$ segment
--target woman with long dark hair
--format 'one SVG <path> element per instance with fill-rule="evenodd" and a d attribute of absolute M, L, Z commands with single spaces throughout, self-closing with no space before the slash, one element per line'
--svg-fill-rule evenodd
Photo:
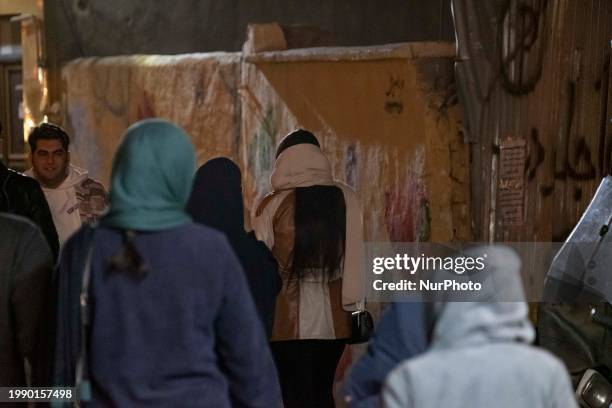
<path fill-rule="evenodd" d="M 219 232 L 193 222 L 185 210 L 192 186 L 195 161 L 194 148 L 182 129 L 164 120 L 148 119 L 128 128 L 115 156 L 112 168 L 109 211 L 95 228 L 84 226 L 69 240 L 63 250 L 59 271 L 58 313 L 55 361 L 55 384 L 59 386 L 77 386 L 82 400 L 91 400 L 93 406 L 274 407 L 280 398 L 274 364 L 240 264 L 225 237 Z"/>
<path fill-rule="evenodd" d="M 255 214 L 254 225 L 258 238 L 265 242 L 274 254 L 278 262 L 283 285 L 277 300 L 275 317 L 271 340 L 286 407 L 333 407 L 332 387 L 335 369 L 351 332 L 351 312 L 364 297 L 363 272 L 363 253 L 361 209 L 355 193 L 351 188 L 333 179 L 330 163 L 323 154 L 315 136 L 304 130 L 298 130 L 285 137 L 278 147 L 276 160 L 271 180 L 274 191 L 262 200 Z"/>

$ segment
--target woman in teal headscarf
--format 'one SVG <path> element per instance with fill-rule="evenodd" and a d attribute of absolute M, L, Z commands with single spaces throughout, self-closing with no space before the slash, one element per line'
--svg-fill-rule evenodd
<path fill-rule="evenodd" d="M 110 191 L 111 206 L 108 213 L 103 219 L 102 223 L 109 226 L 130 230 L 149 231 L 162 230 L 185 224 L 191 221 L 184 209 L 191 192 L 195 167 L 195 153 L 191 142 L 183 131 L 171 123 L 160 119 L 149 119 L 135 124 L 128 129 L 113 161 Z"/>
<path fill-rule="evenodd" d="M 195 163 L 195 150 L 184 131 L 171 123 L 160 119 L 148 119 L 129 127 L 115 156 L 111 176 L 110 209 L 96 228 L 85 226 L 69 240 L 63 250 L 59 270 L 58 315 L 54 374 L 56 385 L 74 386 L 83 349 L 87 349 L 85 377 L 91 385 L 92 403 L 116 406 L 166 406 L 263 407 L 274 406 L 280 398 L 275 369 L 240 265 L 223 235 L 209 228 L 193 223 L 184 209 L 191 191 Z M 90 323 L 85 347 L 81 347 L 81 322 L 79 304 L 86 253 L 92 248 L 89 290 Z"/>

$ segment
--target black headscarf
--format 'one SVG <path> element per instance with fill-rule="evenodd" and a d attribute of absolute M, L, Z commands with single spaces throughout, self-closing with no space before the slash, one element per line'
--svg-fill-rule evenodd
<path fill-rule="evenodd" d="M 191 215 L 195 222 L 207 225 L 225 233 L 231 241 L 236 238 L 236 234 L 244 234 L 244 225 L 243 202 L 241 183 L 241 172 L 237 165 L 229 159 L 221 157 L 207 162 L 197 170 L 191 196 L 187 205 L 187 212 Z"/>
<path fill-rule="evenodd" d="M 255 237 L 254 233 L 245 233 L 244 226 L 243 199 L 241 185 L 241 172 L 237 165 L 227 158 L 216 158 L 209 161 L 199 168 L 196 174 L 192 193 L 187 205 L 187 212 L 191 215 L 195 222 L 203 224 L 225 233 L 244 270 L 258 311 L 268 335 L 271 335 L 276 299 L 281 286 L 281 282 L 276 261 L 267 247 Z"/>
<path fill-rule="evenodd" d="M 292 146 L 300 144 L 312 144 L 321 147 L 316 137 L 310 132 L 301 128 L 290 133 L 282 139 L 278 146 L 276 154 L 276 158 L 286 149 Z"/>

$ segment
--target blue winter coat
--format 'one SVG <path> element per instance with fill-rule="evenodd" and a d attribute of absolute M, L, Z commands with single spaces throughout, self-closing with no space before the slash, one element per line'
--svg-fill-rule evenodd
<path fill-rule="evenodd" d="M 384 313 L 368 346 L 366 354 L 355 363 L 343 387 L 343 397 L 350 407 L 367 408 L 379 407 L 380 403 L 380 394 L 386 377 L 400 362 L 425 352 L 428 344 L 427 333 L 427 325 L 425 315 L 425 307 L 423 303 L 410 302 L 392 303 Z"/>
<path fill-rule="evenodd" d="M 109 269 L 109 260 L 124 245 L 121 230 L 99 227 L 94 234 L 91 285 L 92 323 L 90 339 L 90 375 L 93 393 L 93 405 L 133 406 L 230 407 L 275 407 L 280 399 L 277 375 L 264 333 L 239 262 L 222 234 L 205 226 L 190 223 L 172 229 L 137 234 L 135 245 L 147 268 L 144 277 Z M 83 227 L 64 247 L 59 270 L 59 285 L 58 324 L 55 375 L 57 385 L 73 385 L 76 363 L 80 350 L 79 296 L 85 253 L 92 234 L 91 227 Z"/>

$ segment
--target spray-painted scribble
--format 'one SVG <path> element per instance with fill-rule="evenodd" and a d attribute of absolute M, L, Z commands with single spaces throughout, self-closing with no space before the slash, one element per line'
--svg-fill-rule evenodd
<path fill-rule="evenodd" d="M 355 144 L 350 144 L 345 153 L 345 172 L 346 180 L 347 184 L 356 189 L 358 185 L 358 177 L 359 173 L 358 164 L 357 149 Z"/>
<path fill-rule="evenodd" d="M 418 181 L 411 181 L 408 185 L 402 186 L 397 186 L 385 192 L 385 219 L 390 241 L 393 242 L 423 242 L 429 239 L 431 230 L 430 226 L 431 222 L 429 211 L 428 201 L 424 195 L 422 184 Z"/>
<path fill-rule="evenodd" d="M 274 160 L 274 145 L 277 129 L 274 119 L 274 113 L 272 109 L 268 108 L 266 115 L 260 122 L 258 130 L 249 143 L 248 148 L 248 167 L 255 181 L 255 188 L 258 199 L 269 190 L 269 183 L 273 160 Z"/>
<path fill-rule="evenodd" d="M 401 114 L 404 108 L 404 104 L 402 99 L 405 82 L 404 78 L 397 78 L 391 75 L 389 79 L 389 86 L 385 93 L 386 98 L 385 107 L 385 111 L 389 113 Z"/>

